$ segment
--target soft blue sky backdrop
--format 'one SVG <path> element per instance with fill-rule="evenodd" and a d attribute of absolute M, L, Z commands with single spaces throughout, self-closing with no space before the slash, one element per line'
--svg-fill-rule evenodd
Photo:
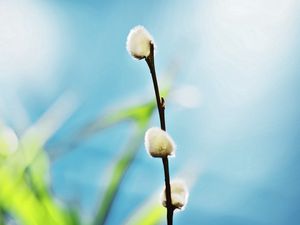
<path fill-rule="evenodd" d="M 189 164 L 194 165 L 194 171 L 198 176 L 191 192 L 189 204 L 185 212 L 176 215 L 175 224 L 259 224 L 300 224 L 299 158 L 300 151 L 299 126 L 299 89 L 300 84 L 299 71 L 299 2 L 295 0 L 275 0 L 173 1 L 15 1 L 0 1 L 0 116 L 21 133 L 30 123 L 34 121 L 65 91 L 71 91 L 76 95 L 81 106 L 52 140 L 61 140 L 81 125 L 103 112 L 109 107 L 125 104 L 138 96 L 153 95 L 145 62 L 133 60 L 126 51 L 125 43 L 128 32 L 134 26 L 140 24 L 145 26 L 153 36 L 157 45 L 156 62 L 160 81 L 164 71 L 171 67 L 179 67 L 174 90 L 182 90 L 181 95 L 191 93 L 192 108 L 183 107 L 174 100 L 167 102 L 167 125 L 178 146 L 177 157 L 171 161 L 172 176 Z M 52 166 L 53 189 L 58 198 L 78 205 L 87 219 L 91 216 L 95 205 L 105 186 L 106 176 L 110 163 L 119 153 L 116 149 L 125 144 L 129 129 L 128 124 L 122 124 L 84 143 L 75 151 L 56 161 Z M 150 160 L 142 148 L 130 170 L 117 200 L 120 204 L 115 208 L 107 224 L 119 224 L 144 200 L 162 184 L 161 162 Z M 156 116 L 151 124 L 158 125 Z"/>

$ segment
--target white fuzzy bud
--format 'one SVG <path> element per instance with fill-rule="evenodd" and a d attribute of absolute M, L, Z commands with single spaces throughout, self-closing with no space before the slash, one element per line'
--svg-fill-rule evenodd
<path fill-rule="evenodd" d="M 168 133 L 157 127 L 153 127 L 153 128 L 148 129 L 145 135 L 145 146 L 147 151 L 151 156 L 156 157 L 165 157 L 170 156 L 175 154 L 175 149 L 176 147 L 174 142 Z"/>
<path fill-rule="evenodd" d="M 128 51 L 134 58 L 138 59 L 142 59 L 148 57 L 150 54 L 151 43 L 152 44 L 154 45 L 153 39 L 149 32 L 142 26 L 138 26 L 134 27 L 128 34 L 126 46 Z"/>
<path fill-rule="evenodd" d="M 177 209 L 184 209 L 185 205 L 186 206 L 188 199 L 188 195 L 189 195 L 187 186 L 186 185 L 184 181 L 180 180 L 175 180 L 171 182 L 171 193 L 172 205 Z M 166 200 L 165 189 L 164 189 L 161 194 L 161 202 L 164 207 L 166 207 Z"/>

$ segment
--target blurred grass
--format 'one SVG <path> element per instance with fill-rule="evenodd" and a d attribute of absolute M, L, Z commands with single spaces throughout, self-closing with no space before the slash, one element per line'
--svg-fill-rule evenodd
<path fill-rule="evenodd" d="M 144 127 L 137 128 L 132 136 L 128 145 L 124 152 L 118 160 L 114 167 L 109 181 L 101 203 L 96 216 L 94 224 L 99 225 L 105 224 L 106 219 L 119 188 L 124 176 L 135 156 L 136 152 L 139 148 L 145 132 L 146 126 L 142 126 Z"/>
<path fill-rule="evenodd" d="M 30 225 L 74 225 L 85 224 L 80 219 L 80 213 L 71 208 L 59 204 L 50 191 L 51 183 L 49 179 L 49 170 L 51 161 L 44 146 L 47 141 L 75 110 L 77 106 L 72 96 L 69 94 L 63 96 L 34 124 L 19 139 L 14 133 L 12 129 L 4 125 L 2 127 L 5 132 L 0 133 L 0 217 L 0 225 L 7 223 L 7 216 L 13 218 L 17 224 Z M 92 225 L 105 225 L 106 219 L 110 212 L 116 196 L 121 187 L 124 176 L 132 163 L 141 144 L 143 142 L 144 134 L 149 125 L 149 122 L 156 108 L 155 101 L 151 101 L 120 109 L 96 119 L 79 130 L 79 132 L 73 135 L 67 146 L 67 152 L 82 141 L 107 128 L 125 120 L 132 120 L 133 132 L 125 148 L 114 165 L 105 191 L 97 207 L 95 217 L 92 221 Z M 164 211 L 161 206 L 154 205 L 149 208 L 148 212 L 137 213 L 138 219 L 134 218 L 137 222 L 131 223 L 131 225 L 145 225 L 156 224 L 161 220 Z M 168 96 L 170 85 L 162 91 L 164 96 Z M 64 152 L 56 157 L 62 157 Z"/>
<path fill-rule="evenodd" d="M 46 180 L 49 169 L 49 159 L 43 146 L 51 135 L 61 126 L 64 121 L 75 109 L 75 104 L 70 104 L 70 96 L 64 95 L 34 124 L 31 126 L 19 140 L 17 138 L 11 139 L 12 135 L 6 135 L 11 128 L 3 126 L 0 140 L 1 152 L 3 152 L 0 167 L 1 186 L 0 193 L 0 208 L 20 223 L 26 225 L 38 225 L 42 224 L 49 225 L 73 225 L 80 224 L 76 216 L 56 203 L 49 190 L 49 185 Z M 15 151 L 10 150 L 13 145 L 17 145 Z M 2 219 L 5 225 L 5 216 Z"/>
<path fill-rule="evenodd" d="M 71 214 L 70 214 L 56 203 L 50 193 L 45 179 L 48 172 L 49 166 L 46 153 L 38 143 L 41 143 L 38 141 L 33 141 L 33 138 L 31 142 L 22 142 L 16 152 L 8 156 L 0 165 L 1 188 L 0 191 L 0 207 L 14 217 L 15 217 L 23 224 L 37 225 L 44 224 L 48 225 L 55 224 L 61 225 L 68 224 L 78 224 Z"/>
<path fill-rule="evenodd" d="M 156 200 L 159 195 L 159 193 L 154 193 L 154 195 L 152 196 L 140 206 L 135 210 L 125 223 L 125 225 L 156 225 L 160 223 L 165 217 L 166 219 L 166 211 L 164 207 L 162 207 L 158 200 Z"/>

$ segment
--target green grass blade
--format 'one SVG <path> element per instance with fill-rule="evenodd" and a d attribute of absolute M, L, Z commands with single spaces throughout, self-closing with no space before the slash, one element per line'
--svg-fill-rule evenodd
<path fill-rule="evenodd" d="M 105 115 L 95 119 L 88 124 L 83 127 L 79 129 L 79 131 L 73 134 L 68 140 L 63 143 L 58 144 L 61 147 L 56 147 L 50 151 L 50 156 L 51 162 L 58 158 L 65 154 L 66 154 L 74 149 L 83 141 L 104 130 L 104 129 L 126 120 L 131 120 L 139 123 L 152 115 L 152 113 L 155 107 L 155 101 L 150 101 L 150 102 L 137 106 L 133 106 L 122 109 L 116 111 L 110 112 Z"/>
<path fill-rule="evenodd" d="M 157 225 L 166 217 L 166 213 L 164 208 L 160 205 L 153 205 L 148 211 L 143 214 L 138 214 L 140 215 L 134 218 L 125 225 Z"/>
<path fill-rule="evenodd" d="M 38 225 L 42 224 L 47 225 L 72 225 L 79 224 L 70 213 L 61 207 L 55 202 L 53 197 L 49 192 L 47 182 L 45 181 L 45 177 L 48 172 L 48 163 L 47 157 L 44 151 L 41 151 L 37 158 L 30 164 L 28 166 L 24 173 L 20 173 L 17 168 L 10 166 L 13 164 L 2 164 L 0 168 L 1 185 L 0 192 L 0 208 L 3 208 L 12 215 L 19 220 L 25 225 Z"/>
<path fill-rule="evenodd" d="M 43 146 L 46 142 L 70 115 L 76 107 L 75 100 L 68 94 L 62 96 L 40 119 L 26 131 L 20 140 L 17 150 L 11 154 L 5 155 L 5 159 L 0 162 L 0 207 L 19 220 L 25 225 L 63 225 L 78 224 L 72 215 L 57 204 L 48 189 L 48 184 L 45 179 L 49 170 L 49 161 Z M 2 140 L 3 143 L 8 140 Z"/>
<path fill-rule="evenodd" d="M 0 225 L 4 225 L 4 221 L 5 223 L 4 218 L 4 211 L 0 206 Z"/>
<path fill-rule="evenodd" d="M 109 213 L 114 200 L 117 193 L 120 187 L 122 181 L 138 150 L 143 140 L 145 131 L 147 127 L 148 122 L 143 122 L 136 130 L 127 147 L 117 162 L 114 167 L 107 187 L 102 200 L 97 211 L 95 219 L 93 223 L 95 225 L 102 225 L 104 224 Z"/>
<path fill-rule="evenodd" d="M 23 224 L 28 225 L 38 225 L 42 224 L 47 225 L 66 225 L 65 218 L 63 214 L 59 212 L 51 215 L 44 207 L 41 207 L 39 199 L 34 195 L 32 191 L 27 185 L 25 181 L 20 176 L 16 176 L 7 168 L 1 167 L 0 170 L 1 183 L 0 196 L 0 202 L 1 206 L 13 215 L 17 217 Z"/>

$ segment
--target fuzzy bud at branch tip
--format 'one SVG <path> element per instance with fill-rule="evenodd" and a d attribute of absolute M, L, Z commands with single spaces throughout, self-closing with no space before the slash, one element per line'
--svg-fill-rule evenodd
<path fill-rule="evenodd" d="M 142 26 L 138 26 L 134 27 L 128 34 L 126 46 L 129 53 L 131 55 L 135 58 L 141 60 L 139 59 L 147 58 L 150 54 L 151 44 L 154 45 L 154 42 L 152 37 L 148 31 Z"/>
<path fill-rule="evenodd" d="M 172 204 L 175 209 L 183 210 L 187 203 L 189 194 L 188 191 L 188 189 L 184 181 L 180 180 L 175 180 L 170 183 L 171 187 L 171 194 Z M 161 194 L 161 202 L 164 207 L 166 207 L 166 200 L 165 189 L 164 189 Z"/>
<path fill-rule="evenodd" d="M 153 127 L 149 129 L 148 129 L 145 135 L 145 146 L 148 153 L 153 157 L 165 157 L 175 155 L 175 151 L 176 147 L 174 142 L 168 133 L 157 127 Z"/>

